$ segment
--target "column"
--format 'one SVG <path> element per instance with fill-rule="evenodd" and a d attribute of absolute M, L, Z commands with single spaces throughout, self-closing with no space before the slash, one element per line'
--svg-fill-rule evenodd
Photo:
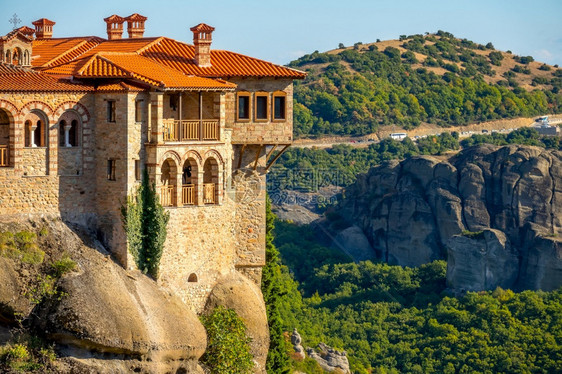
<path fill-rule="evenodd" d="M 30 137 L 31 137 L 30 141 L 31 147 L 37 147 L 37 145 L 35 143 L 35 131 L 36 131 L 38 127 L 37 124 L 33 124 L 33 122 L 32 121 L 30 128 Z"/>

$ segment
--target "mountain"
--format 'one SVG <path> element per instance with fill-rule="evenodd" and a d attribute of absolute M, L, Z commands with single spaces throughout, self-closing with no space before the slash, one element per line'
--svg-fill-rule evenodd
<path fill-rule="evenodd" d="M 342 229 L 336 238 L 340 245 L 356 247 L 363 232 L 363 253 L 368 253 L 369 244 L 377 258 L 392 264 L 406 266 L 418 266 L 439 259 L 448 259 L 447 280 L 450 287 L 459 290 L 492 290 L 498 287 L 513 289 L 555 290 L 562 285 L 562 265 L 559 254 L 562 250 L 561 242 L 558 236 L 562 231 L 562 189 L 559 184 L 562 179 L 562 153 L 537 147 L 513 145 L 501 147 L 490 145 L 468 147 L 454 156 L 425 156 L 413 157 L 400 162 L 392 161 L 371 169 L 367 174 L 358 176 L 357 181 L 346 189 L 345 198 L 338 212 L 350 228 Z"/>
<path fill-rule="evenodd" d="M 483 45 L 464 39 L 460 39 L 447 32 L 439 31 L 435 34 L 403 36 L 398 40 L 385 41 L 368 44 L 357 43 L 352 47 L 344 47 L 323 53 L 316 51 L 291 62 L 289 66 L 307 71 L 308 77 L 303 81 L 295 84 L 295 104 L 294 113 L 296 137 L 331 135 L 361 135 L 374 132 L 379 126 L 394 125 L 410 128 L 417 126 L 424 122 L 445 126 L 460 125 L 483 121 L 562 112 L 562 69 L 535 61 L 532 56 L 516 56 L 509 51 L 505 52 L 495 50 L 491 42 Z"/>

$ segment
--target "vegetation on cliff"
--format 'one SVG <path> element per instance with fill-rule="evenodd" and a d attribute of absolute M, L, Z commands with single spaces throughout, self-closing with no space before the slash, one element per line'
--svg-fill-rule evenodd
<path fill-rule="evenodd" d="M 295 83 L 294 129 L 296 137 L 319 136 L 327 134 L 348 135 L 360 135 L 374 132 L 380 125 L 396 124 L 407 128 L 416 126 L 423 122 L 435 123 L 443 126 L 468 124 L 472 122 L 562 112 L 562 69 L 537 63 L 529 56 L 522 57 L 494 50 L 491 42 L 485 46 L 463 39 L 456 38 L 450 33 L 440 31 L 435 35 L 421 35 L 403 36 L 396 43 L 384 42 L 379 51 L 377 44 L 365 45 L 358 43 L 353 47 L 325 53 L 314 52 L 291 62 L 289 66 L 306 70 L 309 76 L 303 81 Z"/>
<path fill-rule="evenodd" d="M 162 206 L 159 201 L 159 196 L 156 191 L 155 185 L 149 182 L 148 172 L 145 168 L 141 184 L 133 196 L 127 197 L 127 201 L 121 208 L 124 229 L 126 233 L 130 252 L 133 257 L 138 268 L 145 273 L 150 275 L 153 279 L 158 279 L 158 273 L 159 265 L 167 233 L 166 227 L 169 219 L 169 215 Z"/>
<path fill-rule="evenodd" d="M 321 341 L 347 351 L 352 370 L 357 373 L 431 373 L 500 372 L 512 373 L 531 372 L 562 372 L 562 290 L 548 292 L 525 291 L 520 293 L 499 289 L 492 292 L 468 293 L 461 297 L 448 294 L 445 289 L 445 262 L 438 261 L 415 268 L 411 268 L 368 262 L 352 263 L 338 252 L 314 242 L 313 227 L 299 226 L 284 222 L 276 222 L 276 242 L 284 264 L 282 278 L 287 295 L 282 298 L 282 315 L 286 331 L 297 327 L 306 346 L 314 346 Z"/>

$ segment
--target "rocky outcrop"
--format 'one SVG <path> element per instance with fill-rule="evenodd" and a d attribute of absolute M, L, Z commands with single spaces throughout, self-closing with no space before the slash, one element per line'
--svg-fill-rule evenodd
<path fill-rule="evenodd" d="M 370 259 L 374 257 L 375 253 L 363 231 L 357 226 L 354 225 L 347 228 L 338 233 L 333 241 L 332 245 L 337 248 L 341 249 L 356 261 L 362 261 Z"/>
<path fill-rule="evenodd" d="M 304 360 L 306 356 L 304 350 L 304 349 L 301 344 L 302 343 L 302 339 L 296 328 L 295 327 L 291 336 L 291 344 L 293 345 L 294 355 L 297 359 Z"/>
<path fill-rule="evenodd" d="M 319 350 L 317 351 L 311 348 L 307 348 L 307 352 L 308 356 L 316 361 L 320 366 L 324 370 L 328 372 L 333 372 L 337 370 L 346 374 L 350 373 L 349 363 L 347 357 L 347 353 L 344 351 L 338 351 L 323 343 L 319 343 L 317 349 Z"/>
<path fill-rule="evenodd" d="M 457 289 L 489 289 L 496 286 L 550 290 L 562 285 L 558 236 L 562 229 L 562 153 L 535 147 L 514 145 L 502 147 L 483 145 L 466 149 L 452 157 L 414 157 L 401 162 L 393 161 L 372 169 L 367 174 L 359 176 L 355 184 L 347 188 L 340 212 L 344 219 L 362 230 L 375 252 L 375 257 L 393 264 L 416 266 L 438 259 L 449 258 L 448 279 L 451 286 Z M 470 233 L 475 233 L 483 231 L 483 237 L 470 237 Z"/>
<path fill-rule="evenodd" d="M 0 232 L 26 230 L 33 232 L 43 231 L 38 243 L 45 252 L 45 262 L 40 265 L 29 265 L 17 259 L 0 258 L 0 317 L 0 323 L 9 325 L 15 314 L 27 321 L 32 330 L 41 332 L 44 338 L 56 344 L 61 357 L 50 372 L 71 373 L 120 373 L 139 372 L 162 373 L 204 373 L 197 361 L 206 349 L 206 332 L 196 315 L 178 298 L 160 287 L 151 279 L 139 272 L 129 272 L 114 262 L 99 244 L 89 235 L 78 228 L 73 231 L 55 217 L 7 224 L 0 222 Z M 38 279 L 46 285 L 53 261 L 61 257 L 63 250 L 76 262 L 76 269 L 62 276 L 56 283 L 56 293 L 35 303 L 31 302 L 30 294 L 36 293 L 42 286 L 31 283 Z"/>
<path fill-rule="evenodd" d="M 261 291 L 257 285 L 238 272 L 234 272 L 218 280 L 218 284 L 214 287 L 210 294 L 205 307 L 205 313 L 209 313 L 218 306 L 223 306 L 230 309 L 233 309 L 244 322 L 247 329 L 247 334 L 252 340 L 250 344 L 250 349 L 255 361 L 254 373 L 265 373 L 266 362 L 269 345 L 269 329 L 268 325 L 265 305 Z"/>

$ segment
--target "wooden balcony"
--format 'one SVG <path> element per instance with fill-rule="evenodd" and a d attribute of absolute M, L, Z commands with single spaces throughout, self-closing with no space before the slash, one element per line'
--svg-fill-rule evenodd
<path fill-rule="evenodd" d="M 0 145 L 0 167 L 10 166 L 9 165 L 9 150 L 7 145 Z"/>
<path fill-rule="evenodd" d="M 219 126 L 219 120 L 181 120 L 165 119 L 163 122 L 163 141 L 168 142 L 204 141 L 216 141 L 220 139 Z"/>
<path fill-rule="evenodd" d="M 175 186 L 171 186 L 167 185 L 169 186 L 161 186 L 160 202 L 162 206 L 166 207 L 175 206 L 176 204 L 176 195 L 175 190 L 176 192 Z"/>
<path fill-rule="evenodd" d="M 192 184 L 182 185 L 182 204 L 185 205 L 195 205 L 195 186 Z"/>
<path fill-rule="evenodd" d="M 207 183 L 203 184 L 203 192 L 204 192 L 203 196 L 203 200 L 204 204 L 214 204 L 216 203 L 215 192 L 215 184 L 213 183 Z"/>

